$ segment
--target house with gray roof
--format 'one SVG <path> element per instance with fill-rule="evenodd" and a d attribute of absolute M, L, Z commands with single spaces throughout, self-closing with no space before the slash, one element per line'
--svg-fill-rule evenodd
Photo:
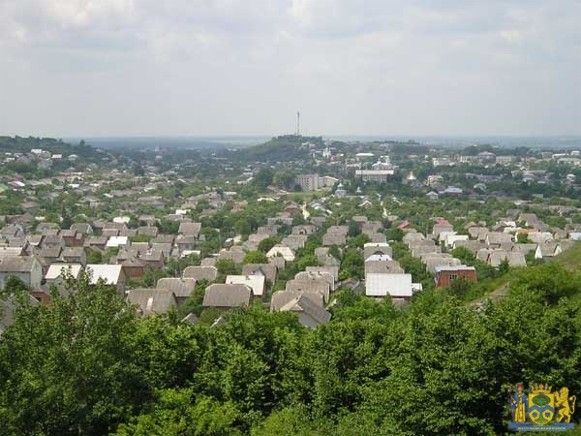
<path fill-rule="evenodd" d="M 385 242 L 379 243 L 370 242 L 364 244 L 364 251 L 363 255 L 364 259 L 368 259 L 370 256 L 378 254 L 384 254 L 392 257 L 392 248 L 389 244 Z"/>
<path fill-rule="evenodd" d="M 8 278 L 12 276 L 20 279 L 30 288 L 34 290 L 40 288 L 43 275 L 42 265 L 38 259 L 34 256 L 8 256 L 0 258 L 0 289 L 3 289 Z"/>
<path fill-rule="evenodd" d="M 323 299 L 326 304 L 329 301 L 330 287 L 328 282 L 324 280 L 320 279 L 312 280 L 309 279 L 305 280 L 303 279 L 301 280 L 294 279 L 287 281 L 285 290 L 290 291 L 310 293 L 318 293 L 323 295 Z"/>
<path fill-rule="evenodd" d="M 196 279 L 192 278 L 162 278 L 158 280 L 156 288 L 159 290 L 164 290 L 171 293 L 175 296 L 176 302 L 178 306 L 184 303 L 191 295 L 194 291 L 196 284 Z"/>
<path fill-rule="evenodd" d="M 280 307 L 279 311 L 284 312 L 292 312 L 297 314 L 300 324 L 309 328 L 317 328 L 319 325 L 326 324 L 330 321 L 332 314 L 312 300 L 310 293 L 309 295 L 304 293 L 293 298 L 281 307 Z"/>
<path fill-rule="evenodd" d="M 242 275 L 260 275 L 264 276 L 266 281 L 270 282 L 271 284 L 275 283 L 277 275 L 277 266 L 270 264 L 245 264 L 242 269 Z"/>
<path fill-rule="evenodd" d="M 177 307 L 177 302 L 175 296 L 172 292 L 165 289 L 133 289 L 128 292 L 127 297 L 128 302 L 132 305 L 137 306 L 138 313 L 143 316 L 157 315 L 161 315 L 166 313 L 172 309 Z"/>
<path fill-rule="evenodd" d="M 181 222 L 178 231 L 179 234 L 187 236 L 192 236 L 196 238 L 196 239 L 200 237 L 199 236 L 201 230 L 202 224 L 198 222 Z"/>
<path fill-rule="evenodd" d="M 189 266 L 184 269 L 183 274 L 183 278 L 193 278 L 198 281 L 205 280 L 209 282 L 213 282 L 217 278 L 218 274 L 218 269 L 214 266 Z"/>
<path fill-rule="evenodd" d="M 339 267 L 337 266 L 307 266 L 305 270 L 305 271 L 309 272 L 320 273 L 326 273 L 331 274 L 334 278 L 334 279 L 336 283 L 339 279 Z"/>
<path fill-rule="evenodd" d="M 212 307 L 222 310 L 226 310 L 238 307 L 244 307 L 249 306 L 252 300 L 252 291 L 249 286 L 240 284 L 212 284 L 206 288 L 204 298 L 202 303 L 203 307 Z"/>
<path fill-rule="evenodd" d="M 335 279 L 333 274 L 326 272 L 320 271 L 314 272 L 316 271 L 303 271 L 296 274 L 295 277 L 296 280 L 322 280 L 326 281 L 329 285 L 330 292 L 335 290 Z"/>
<path fill-rule="evenodd" d="M 245 285 L 251 288 L 253 296 L 255 300 L 260 300 L 263 298 L 265 291 L 265 276 L 261 275 L 227 275 L 225 282 L 227 284 L 240 284 Z"/>

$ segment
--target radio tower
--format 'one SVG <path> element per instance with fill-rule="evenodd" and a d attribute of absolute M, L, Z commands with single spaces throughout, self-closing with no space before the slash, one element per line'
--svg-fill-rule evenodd
<path fill-rule="evenodd" d="M 296 132 L 297 136 L 300 136 L 300 112 L 297 112 L 297 128 Z"/>

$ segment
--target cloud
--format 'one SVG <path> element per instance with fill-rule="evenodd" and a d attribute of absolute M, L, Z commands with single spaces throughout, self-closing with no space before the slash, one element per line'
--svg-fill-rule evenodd
<path fill-rule="evenodd" d="M 305 128 L 315 133 L 424 134 L 581 133 L 581 33 L 581 3 L 577 0 L 490 0 L 486 2 L 466 0 L 366 0 L 364 7 L 358 0 L 37 0 L 5 0 L 0 3 L 0 96 L 19 103 L 10 108 L 0 105 L 0 117 L 6 130 L 23 134 L 40 132 L 50 134 L 274 134 L 292 130 L 292 115 L 300 108 Z M 121 111 L 120 106 L 129 106 L 131 111 Z"/>

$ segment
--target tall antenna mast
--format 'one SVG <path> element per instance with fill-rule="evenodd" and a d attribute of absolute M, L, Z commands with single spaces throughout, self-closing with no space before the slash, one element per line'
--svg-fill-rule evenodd
<path fill-rule="evenodd" d="M 300 112 L 297 111 L 297 128 L 296 132 L 297 136 L 300 136 Z"/>

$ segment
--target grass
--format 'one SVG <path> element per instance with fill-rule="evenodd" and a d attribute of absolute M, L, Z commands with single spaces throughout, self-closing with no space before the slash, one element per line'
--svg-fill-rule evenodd
<path fill-rule="evenodd" d="M 581 241 L 577 241 L 574 246 L 555 257 L 553 261 L 558 263 L 569 269 L 576 270 L 581 269 Z"/>

